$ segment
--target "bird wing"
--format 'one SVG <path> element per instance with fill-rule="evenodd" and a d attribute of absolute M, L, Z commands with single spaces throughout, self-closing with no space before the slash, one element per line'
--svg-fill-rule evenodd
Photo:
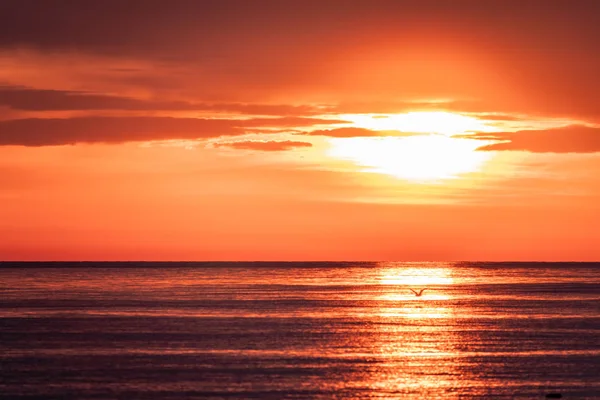
<path fill-rule="evenodd" d="M 411 288 L 408 289 L 416 295 L 418 295 L 418 292 L 417 292 Z"/>

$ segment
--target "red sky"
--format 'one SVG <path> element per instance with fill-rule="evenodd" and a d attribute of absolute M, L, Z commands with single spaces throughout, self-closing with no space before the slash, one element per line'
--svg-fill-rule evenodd
<path fill-rule="evenodd" d="M 596 233 L 600 214 L 600 50 L 600 3 L 594 0 L 451 1 L 240 1 L 104 1 L 100 2 L 7 0 L 0 3 L 0 260 L 600 260 L 600 234 Z"/>

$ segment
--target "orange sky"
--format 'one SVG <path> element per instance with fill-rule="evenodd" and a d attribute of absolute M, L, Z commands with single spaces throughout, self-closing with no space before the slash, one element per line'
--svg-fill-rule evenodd
<path fill-rule="evenodd" d="M 593 1 L 351 1 L 107 1 L 90 4 L 7 0 L 0 5 L 0 260 L 600 260 L 600 172 L 600 51 L 600 3 Z"/>

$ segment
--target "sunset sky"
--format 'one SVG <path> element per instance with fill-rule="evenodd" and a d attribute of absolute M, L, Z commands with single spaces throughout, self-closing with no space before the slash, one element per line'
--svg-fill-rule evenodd
<path fill-rule="evenodd" d="M 5 0 L 0 3 L 0 260 L 600 260 L 600 0 L 317 1 L 143 0 L 112 1 Z"/>

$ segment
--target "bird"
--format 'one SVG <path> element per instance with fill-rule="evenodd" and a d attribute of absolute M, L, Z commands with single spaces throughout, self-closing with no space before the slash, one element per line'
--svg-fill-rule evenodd
<path fill-rule="evenodd" d="M 418 292 L 412 289 L 408 289 L 410 290 L 414 293 L 416 297 L 421 297 L 423 293 L 426 289 L 426 288 L 419 290 Z"/>

